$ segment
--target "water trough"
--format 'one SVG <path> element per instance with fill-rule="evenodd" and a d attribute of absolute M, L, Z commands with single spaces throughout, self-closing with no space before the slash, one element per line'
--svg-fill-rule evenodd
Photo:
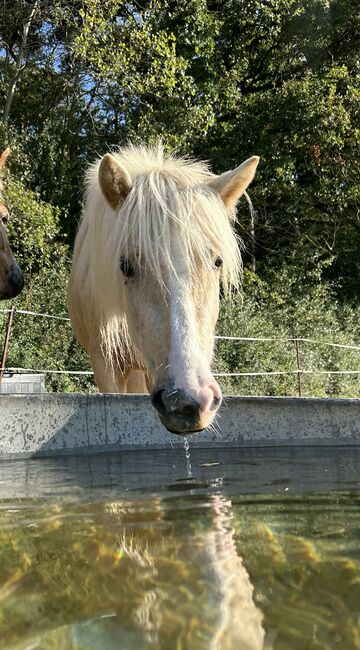
<path fill-rule="evenodd" d="M 172 447 L 183 447 L 183 439 L 166 431 L 160 423 L 147 395 L 56 394 L 10 395 L 0 395 L 0 459 L 23 457 L 34 457 L 73 454 L 84 454 L 124 450 L 147 449 L 168 449 Z M 293 398 L 279 397 L 227 397 L 222 407 L 216 429 L 189 436 L 191 447 L 202 448 L 276 446 L 315 446 L 360 445 L 360 399 Z"/>

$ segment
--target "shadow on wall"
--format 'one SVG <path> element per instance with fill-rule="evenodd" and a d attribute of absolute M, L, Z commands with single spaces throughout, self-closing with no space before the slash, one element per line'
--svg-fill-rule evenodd
<path fill-rule="evenodd" d="M 73 453 L 77 450 L 86 453 L 102 450 L 112 451 L 121 448 L 153 445 L 166 447 L 183 442 L 167 432 L 160 423 L 149 399 L 143 396 L 87 394 L 45 394 L 26 397 L 22 395 L 1 395 L 0 422 L 0 455 L 11 457 L 22 454 L 33 456 Z"/>
<path fill-rule="evenodd" d="M 139 448 L 167 449 L 177 447 L 184 448 L 184 437 L 168 432 L 161 423 L 148 395 L 122 394 L 45 394 L 38 395 L 0 395 L 1 404 L 0 413 L 0 457 L 35 456 L 56 455 L 70 453 L 90 453 Z M 222 434 L 216 429 L 208 430 L 188 436 L 193 445 L 223 446 Z"/>

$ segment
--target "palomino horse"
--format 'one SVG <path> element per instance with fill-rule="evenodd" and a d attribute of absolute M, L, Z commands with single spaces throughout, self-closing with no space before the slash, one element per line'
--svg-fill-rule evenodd
<path fill-rule="evenodd" d="M 151 393 L 151 400 L 166 428 L 175 433 L 184 434 L 201 430 L 210 425 L 221 402 L 221 390 L 210 370 L 214 339 L 214 331 L 219 309 L 219 283 L 223 284 L 225 290 L 238 283 L 241 267 L 241 258 L 237 239 L 233 229 L 236 203 L 254 177 L 259 158 L 254 156 L 235 169 L 218 176 L 211 173 L 206 164 L 165 154 L 159 145 L 153 148 L 127 146 L 112 154 L 107 154 L 88 170 L 85 208 L 76 239 L 68 294 L 70 317 L 76 337 L 90 355 L 97 386 L 101 392 L 145 392 L 146 386 Z"/>
<path fill-rule="evenodd" d="M 12 298 L 18 295 L 21 291 L 24 285 L 22 273 L 15 261 L 8 243 L 6 232 L 6 227 L 9 217 L 9 211 L 2 202 L 0 193 L 0 300 Z M 0 156 L 0 173 L 10 153 L 10 149 L 6 149 Z M 2 185 L 0 180 L 0 192 L 2 189 Z"/>

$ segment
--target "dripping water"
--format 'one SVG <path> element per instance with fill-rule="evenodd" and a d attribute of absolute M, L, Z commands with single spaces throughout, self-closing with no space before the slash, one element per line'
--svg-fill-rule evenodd
<path fill-rule="evenodd" d="M 189 443 L 187 437 L 184 437 L 184 445 L 186 464 L 187 476 L 188 478 L 192 478 L 192 470 L 190 454 L 190 450 Z"/>

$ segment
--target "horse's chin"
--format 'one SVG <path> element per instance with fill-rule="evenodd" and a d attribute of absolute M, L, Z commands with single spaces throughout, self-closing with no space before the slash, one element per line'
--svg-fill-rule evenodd
<path fill-rule="evenodd" d="M 185 431 L 174 430 L 167 427 L 166 427 L 169 432 L 173 434 L 175 434 L 179 436 L 185 437 L 185 436 L 198 433 L 206 429 L 206 427 L 194 429 L 189 430 Z"/>
<path fill-rule="evenodd" d="M 160 420 L 165 427 L 169 432 L 180 436 L 184 436 L 198 433 L 206 429 L 210 424 L 210 422 L 204 424 L 200 422 L 196 424 L 192 424 L 190 425 L 186 423 L 171 421 L 173 422 L 168 421 L 160 415 L 159 416 Z"/>

